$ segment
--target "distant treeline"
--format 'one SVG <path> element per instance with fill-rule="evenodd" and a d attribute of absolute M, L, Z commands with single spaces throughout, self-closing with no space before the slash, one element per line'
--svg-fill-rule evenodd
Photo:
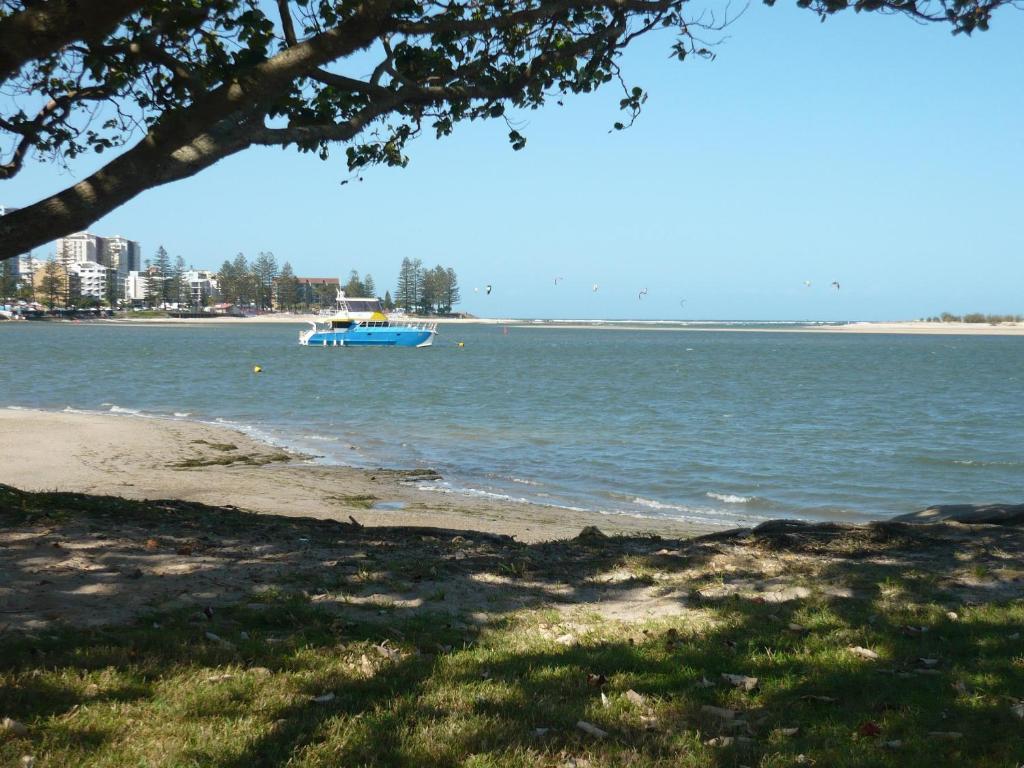
<path fill-rule="evenodd" d="M 394 300 L 394 305 L 407 311 L 427 315 L 434 314 L 441 315 L 450 314 L 453 308 L 461 299 L 455 271 L 450 267 L 446 268 L 438 265 L 433 268 L 425 268 L 420 259 L 404 258 L 400 268 Z"/>
<path fill-rule="evenodd" d="M 1024 322 L 1024 315 L 1015 315 L 1011 314 L 1003 315 L 976 313 L 972 313 L 961 315 L 957 315 L 945 312 L 938 316 L 926 318 L 926 322 L 956 322 L 984 324 L 1017 323 Z"/>

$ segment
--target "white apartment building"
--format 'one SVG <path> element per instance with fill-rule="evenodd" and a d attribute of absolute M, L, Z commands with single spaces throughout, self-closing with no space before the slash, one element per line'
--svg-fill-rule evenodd
<path fill-rule="evenodd" d="M 77 280 L 79 293 L 83 296 L 90 296 L 101 300 L 107 297 L 107 286 L 109 267 L 93 262 L 78 262 L 68 266 L 69 275 L 73 275 Z"/>
<path fill-rule="evenodd" d="M 185 281 L 189 286 L 189 304 L 194 307 L 201 307 L 205 306 L 207 299 L 219 297 L 219 288 L 216 277 L 217 273 L 209 270 L 190 270 L 185 273 Z"/>
<path fill-rule="evenodd" d="M 148 284 L 148 279 L 145 273 L 132 269 L 124 279 L 123 298 L 128 303 L 143 302 L 146 296 Z"/>
<path fill-rule="evenodd" d="M 117 271 L 119 278 L 123 279 L 132 271 L 139 271 L 141 267 L 141 249 L 139 243 L 119 235 L 111 237 L 101 237 L 85 231 L 73 233 L 58 239 L 56 257 L 59 263 L 68 268 L 73 264 L 89 262 L 112 268 Z"/>
<path fill-rule="evenodd" d="M 104 239 L 87 232 L 77 232 L 58 239 L 56 257 L 58 262 L 67 269 L 73 264 L 86 262 L 99 263 L 104 250 Z"/>

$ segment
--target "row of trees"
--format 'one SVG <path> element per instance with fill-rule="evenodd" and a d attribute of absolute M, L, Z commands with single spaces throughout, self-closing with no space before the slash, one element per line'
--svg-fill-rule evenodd
<path fill-rule="evenodd" d="M 297 302 L 297 282 L 290 263 L 286 262 L 279 268 L 273 252 L 260 252 L 250 264 L 243 253 L 237 254 L 233 260 L 225 260 L 217 275 L 220 293 L 223 301 L 243 306 L 254 306 L 261 311 L 273 308 L 275 301 L 275 284 L 278 291 L 284 293 L 287 301 L 281 302 L 291 306 Z"/>
<path fill-rule="evenodd" d="M 423 314 L 450 314 L 453 308 L 461 299 L 455 271 L 450 267 L 446 268 L 438 265 L 431 269 L 424 267 L 421 260 L 404 258 L 401 264 L 394 301 L 395 305 L 408 311 Z"/>
<path fill-rule="evenodd" d="M 927 318 L 927 322 L 954 322 L 975 323 L 984 324 L 1017 323 L 1024 322 L 1024 316 L 1017 314 L 1002 314 L 969 313 L 964 315 L 958 315 L 946 312 L 944 312 L 939 316 Z"/>
<path fill-rule="evenodd" d="M 146 288 L 144 302 L 151 307 L 166 304 L 182 305 L 191 302 L 191 289 L 186 277 L 186 268 L 184 259 L 180 254 L 172 260 L 165 248 L 161 245 L 155 253 L 153 259 L 146 261 L 147 273 Z M 108 293 L 118 288 L 111 288 L 111 282 L 116 286 L 116 281 L 108 281 Z"/>

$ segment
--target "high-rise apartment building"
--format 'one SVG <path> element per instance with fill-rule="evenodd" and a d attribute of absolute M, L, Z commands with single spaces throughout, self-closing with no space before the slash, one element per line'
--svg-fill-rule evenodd
<path fill-rule="evenodd" d="M 105 249 L 105 239 L 87 232 L 77 232 L 58 239 L 56 257 L 57 261 L 67 269 L 73 264 L 86 262 L 101 263 L 99 260 Z"/>
<path fill-rule="evenodd" d="M 115 270 L 121 278 L 127 276 L 129 272 L 141 270 L 141 250 L 139 242 L 128 239 L 119 235 L 104 239 L 104 248 L 99 262 Z"/>
<path fill-rule="evenodd" d="M 67 268 L 74 264 L 90 262 L 111 268 L 116 271 L 121 280 L 132 271 L 139 271 L 141 267 L 141 249 L 139 243 L 121 236 L 106 237 L 98 236 L 88 232 L 76 232 L 57 240 L 57 261 Z"/>

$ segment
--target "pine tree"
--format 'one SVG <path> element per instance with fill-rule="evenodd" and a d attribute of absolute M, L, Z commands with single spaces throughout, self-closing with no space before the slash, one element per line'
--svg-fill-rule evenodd
<path fill-rule="evenodd" d="M 143 301 L 145 305 L 151 308 L 157 306 L 160 302 L 160 291 L 161 281 L 155 276 L 152 261 L 148 259 L 145 262 L 145 280 Z"/>
<path fill-rule="evenodd" d="M 445 286 L 446 292 L 445 302 L 447 307 L 446 313 L 451 313 L 454 306 L 460 302 L 461 298 L 456 274 L 453 268 L 449 267 L 446 271 L 446 282 Z"/>
<path fill-rule="evenodd" d="M 443 297 L 446 274 L 443 267 L 439 265 L 434 268 L 421 271 L 421 288 L 418 305 L 422 314 L 431 314 L 439 311 L 439 306 Z"/>
<path fill-rule="evenodd" d="M 272 252 L 260 252 L 250 268 L 251 277 L 252 295 L 258 309 L 270 309 L 272 301 L 274 281 L 279 273 L 276 259 Z"/>
<path fill-rule="evenodd" d="M 107 273 L 105 299 L 108 306 L 112 308 L 116 308 L 119 302 L 123 297 L 123 285 L 116 269 L 108 268 Z"/>
<path fill-rule="evenodd" d="M 382 307 L 387 311 L 391 311 L 395 309 L 395 304 L 391 296 L 390 291 L 386 291 L 384 297 Z"/>
<path fill-rule="evenodd" d="M 190 296 L 190 288 L 185 282 L 185 263 L 182 256 L 178 255 L 170 269 L 169 280 L 170 284 L 168 293 L 170 300 L 175 303 L 180 307 L 182 303 L 186 303 Z"/>
<path fill-rule="evenodd" d="M 53 309 L 58 299 L 65 291 L 66 277 L 63 273 L 63 268 L 57 264 L 55 257 L 51 255 L 44 268 L 44 274 L 40 281 L 40 297 L 49 309 Z"/>
<path fill-rule="evenodd" d="M 349 280 L 343 287 L 346 297 L 361 297 L 364 295 L 363 290 L 363 285 L 360 280 L 358 271 L 353 269 L 350 273 Z"/>
<path fill-rule="evenodd" d="M 14 271 L 17 265 L 17 259 L 11 259 L 0 262 L 0 299 L 5 299 L 14 296 L 16 289 L 17 277 Z"/>
<path fill-rule="evenodd" d="M 414 272 L 411 260 L 407 257 L 402 260 L 398 279 L 395 297 L 397 304 L 407 312 L 412 311 L 414 304 L 414 286 L 416 278 Z"/>
<path fill-rule="evenodd" d="M 376 290 L 374 281 L 371 275 L 368 273 L 362 283 L 362 295 L 368 297 L 376 297 Z"/>
<path fill-rule="evenodd" d="M 238 253 L 232 263 L 232 268 L 234 279 L 234 302 L 240 306 L 250 306 L 253 300 L 253 281 L 248 262 L 243 253 Z"/>
<path fill-rule="evenodd" d="M 225 260 L 217 274 L 218 289 L 222 299 L 226 303 L 237 303 L 237 299 L 236 278 L 234 272 L 234 266 L 231 261 Z"/>
<path fill-rule="evenodd" d="M 425 272 L 421 260 L 417 258 L 411 261 L 411 305 L 414 311 L 421 306 L 424 283 Z"/>
<path fill-rule="evenodd" d="M 156 251 L 152 265 L 159 274 L 158 281 L 155 292 L 160 303 L 170 303 L 172 294 L 171 267 L 170 258 L 165 248 L 161 244 Z M 154 275 L 149 275 L 150 282 L 154 279 Z"/>
<path fill-rule="evenodd" d="M 286 261 L 281 270 L 276 282 L 277 298 L 277 305 L 278 309 L 293 310 L 298 301 L 298 284 L 290 263 Z"/>

